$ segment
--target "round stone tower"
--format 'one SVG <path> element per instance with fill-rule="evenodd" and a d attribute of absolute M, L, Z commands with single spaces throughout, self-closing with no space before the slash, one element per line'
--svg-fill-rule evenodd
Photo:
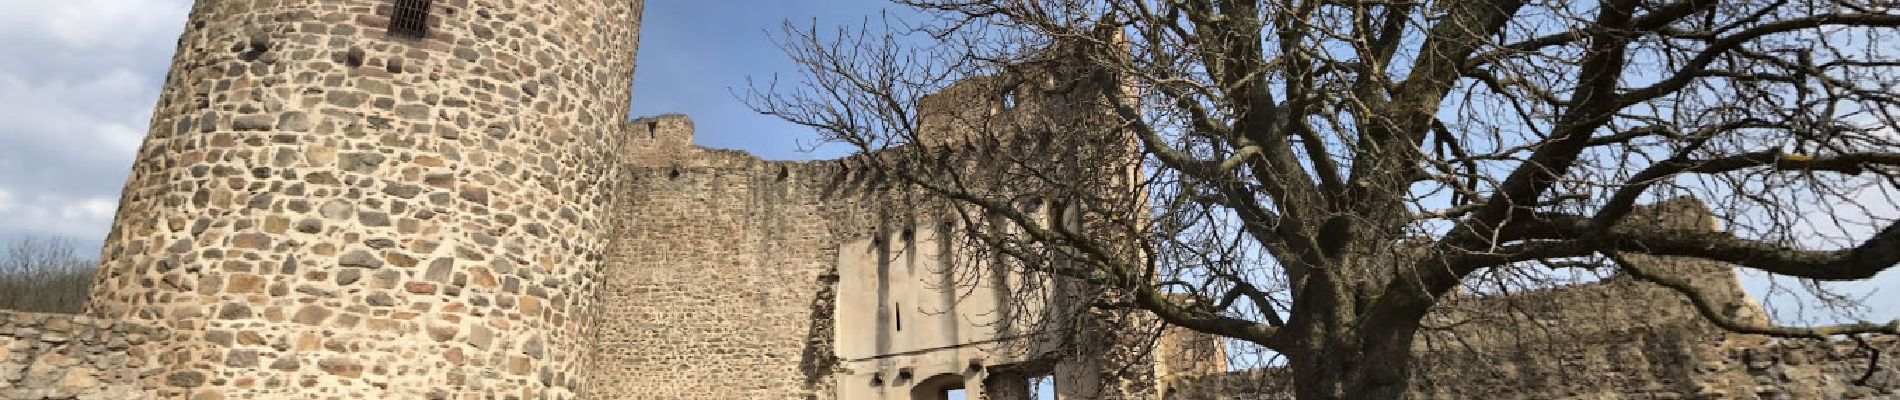
<path fill-rule="evenodd" d="M 628 110 L 642 0 L 222 0 L 196 2 L 107 242 L 89 313 L 168 327 L 172 339 L 133 350 L 146 365 L 163 371 L 145 385 L 162 398 L 575 399 L 591 328 L 587 325 L 605 242 L 606 182 L 613 173 L 608 153 Z"/>

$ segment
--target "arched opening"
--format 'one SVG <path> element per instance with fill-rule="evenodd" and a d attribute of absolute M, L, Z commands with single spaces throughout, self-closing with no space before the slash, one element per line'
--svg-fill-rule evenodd
<path fill-rule="evenodd" d="M 963 376 L 952 374 L 940 374 L 921 381 L 912 388 L 910 398 L 914 400 L 966 400 Z"/>

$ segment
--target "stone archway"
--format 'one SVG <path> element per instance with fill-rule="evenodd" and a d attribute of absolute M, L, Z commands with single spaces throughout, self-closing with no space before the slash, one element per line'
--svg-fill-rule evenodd
<path fill-rule="evenodd" d="M 965 387 L 964 379 L 961 375 L 949 374 L 939 374 L 921 381 L 912 387 L 910 394 L 910 400 L 951 400 L 952 392 L 962 391 Z"/>

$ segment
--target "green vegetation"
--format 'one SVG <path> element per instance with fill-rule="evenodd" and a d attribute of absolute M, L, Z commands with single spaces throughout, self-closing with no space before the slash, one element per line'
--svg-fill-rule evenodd
<path fill-rule="evenodd" d="M 0 237 L 0 309 L 50 313 L 77 313 L 81 312 L 94 276 L 97 262 L 94 258 L 82 256 L 75 241 L 63 238 L 32 236 Z"/>

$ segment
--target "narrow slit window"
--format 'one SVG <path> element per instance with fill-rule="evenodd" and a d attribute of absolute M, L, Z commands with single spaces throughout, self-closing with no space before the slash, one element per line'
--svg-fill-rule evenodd
<path fill-rule="evenodd" d="M 388 29 L 389 34 L 396 37 L 421 38 L 427 37 L 429 29 L 429 18 L 433 0 L 393 0 Z"/>

